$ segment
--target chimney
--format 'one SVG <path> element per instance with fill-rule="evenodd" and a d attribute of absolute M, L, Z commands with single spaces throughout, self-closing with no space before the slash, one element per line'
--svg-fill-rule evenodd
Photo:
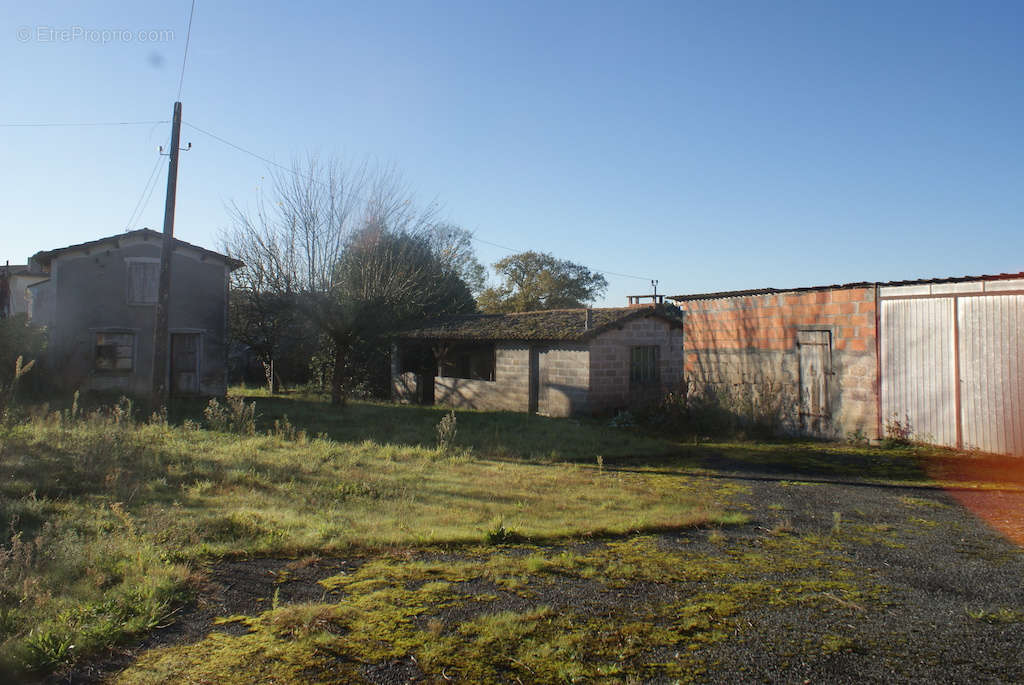
<path fill-rule="evenodd" d="M 663 304 L 664 296 L 657 294 L 651 294 L 649 295 L 633 295 L 627 296 L 628 307 L 633 308 L 643 308 Z M 648 299 L 651 301 L 649 302 L 643 302 Z"/>
<path fill-rule="evenodd" d="M 586 308 L 585 313 L 585 330 L 590 330 L 593 326 L 593 312 L 591 308 Z"/>

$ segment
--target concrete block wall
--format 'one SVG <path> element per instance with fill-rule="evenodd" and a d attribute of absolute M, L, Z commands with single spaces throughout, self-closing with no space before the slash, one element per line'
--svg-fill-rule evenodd
<path fill-rule="evenodd" d="M 418 393 L 419 375 L 414 372 L 405 372 L 403 373 L 396 369 L 396 365 L 393 361 L 392 366 L 392 400 L 404 404 L 416 403 L 418 399 Z M 394 352 L 392 359 L 395 358 Z"/>
<path fill-rule="evenodd" d="M 563 417 L 587 413 L 589 409 L 588 397 L 590 380 L 590 355 L 588 346 L 572 345 L 560 345 L 538 349 L 539 384 L 538 393 L 538 413 L 546 416 Z"/>
<path fill-rule="evenodd" d="M 488 381 L 442 377 L 434 377 L 434 391 L 435 403 L 454 407 L 487 410 L 529 411 L 529 384 L 530 354 L 528 346 L 505 343 L 497 343 L 495 351 L 495 381 Z"/>
<path fill-rule="evenodd" d="M 614 329 L 597 337 L 590 345 L 590 387 L 589 410 L 593 412 L 604 412 L 657 400 L 667 392 L 677 390 L 683 376 L 683 331 L 659 318 L 639 318 L 627 321 L 621 329 Z M 660 383 L 652 386 L 631 387 L 630 376 L 631 347 L 657 345 L 659 349 L 659 367 Z"/>
<path fill-rule="evenodd" d="M 876 299 L 874 286 L 805 292 L 730 297 L 677 303 L 685 313 L 685 376 L 698 387 L 708 384 L 744 389 L 756 393 L 764 387 L 775 387 L 791 408 L 785 424 L 795 432 L 801 429 L 799 413 L 799 354 L 796 342 L 798 329 L 830 330 L 832 345 L 832 376 L 828 379 L 830 419 L 813 432 L 822 437 L 839 438 L 858 431 L 870 438 L 877 437 Z"/>

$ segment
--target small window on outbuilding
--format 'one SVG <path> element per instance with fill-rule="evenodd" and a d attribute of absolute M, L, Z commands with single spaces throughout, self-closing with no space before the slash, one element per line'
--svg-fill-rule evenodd
<path fill-rule="evenodd" d="M 445 351 L 444 357 L 439 365 L 440 376 L 454 378 L 491 381 L 495 381 L 495 345 L 491 343 L 469 345 L 455 345 Z"/>
<path fill-rule="evenodd" d="M 127 303 L 131 305 L 143 305 L 156 304 L 158 297 L 159 273 L 160 264 L 158 259 L 140 258 L 126 260 L 127 272 Z"/>
<path fill-rule="evenodd" d="M 659 347 L 655 346 L 637 346 L 631 348 L 630 380 L 632 385 L 647 385 L 659 383 L 660 378 L 658 361 Z"/>
<path fill-rule="evenodd" d="M 133 368 L 135 333 L 127 332 L 101 332 L 96 334 L 94 366 L 96 371 L 105 372 L 130 372 Z"/>

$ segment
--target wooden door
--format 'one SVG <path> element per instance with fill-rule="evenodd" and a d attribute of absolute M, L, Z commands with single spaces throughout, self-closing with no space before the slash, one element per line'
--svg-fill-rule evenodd
<path fill-rule="evenodd" d="M 194 395 L 199 393 L 199 333 L 176 333 L 171 335 L 171 393 L 175 395 Z"/>
<path fill-rule="evenodd" d="M 528 374 L 528 413 L 535 414 L 538 412 L 540 404 L 540 353 L 537 347 L 531 345 L 529 349 Z"/>
<path fill-rule="evenodd" d="M 800 372 L 800 411 L 804 431 L 811 434 L 824 433 L 827 429 L 827 421 L 829 414 L 829 377 L 831 373 L 831 333 L 827 331 L 798 331 L 798 341 Z"/>

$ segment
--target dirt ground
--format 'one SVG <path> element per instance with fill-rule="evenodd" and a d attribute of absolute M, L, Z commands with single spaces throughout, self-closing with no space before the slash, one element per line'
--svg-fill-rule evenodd
<path fill-rule="evenodd" d="M 1024 494 L 1014 489 L 958 490 L 880 485 L 856 478 L 707 462 L 702 477 L 737 484 L 735 504 L 749 515 L 750 523 L 719 529 L 690 529 L 623 540 L 589 540 L 548 547 L 523 544 L 468 550 L 405 550 L 387 557 L 393 567 L 415 561 L 486 564 L 499 557 L 549 559 L 552 563 L 513 586 L 482 576 L 455 580 L 452 591 L 487 601 L 446 603 L 413 618 L 418 627 L 448 636 L 481 615 L 549 608 L 555 616 L 583 616 L 594 625 L 616 626 L 633 622 L 664 624 L 674 638 L 642 644 L 623 653 L 622 672 L 607 680 L 727 682 L 1024 682 L 1024 552 L 1012 539 L 1024 505 Z M 210 566 L 196 602 L 179 613 L 173 623 L 131 646 L 53 677 L 51 682 L 88 683 L 109 680 L 152 647 L 195 644 L 213 630 L 241 634 L 248 629 L 240 623 L 214 624 L 216 617 L 259 614 L 275 604 L 340 601 L 346 594 L 318 581 L 356 572 L 378 558 L 231 561 Z M 413 653 L 360 665 L 358 673 L 368 683 L 475 682 L 470 672 L 457 666 L 427 672 Z M 492 677 L 501 683 L 551 679 L 521 663 Z M 696 598 L 704 598 L 708 620 L 689 623 L 689 633 L 679 633 L 679 617 Z M 572 557 L 589 572 L 550 569 L 556 560 Z M 615 561 L 622 549 L 635 555 L 627 570 Z M 645 570 L 637 551 L 661 564 L 658 571 Z M 725 610 L 708 598 L 734 599 Z M 992 525 L 974 512 L 995 512 Z"/>

